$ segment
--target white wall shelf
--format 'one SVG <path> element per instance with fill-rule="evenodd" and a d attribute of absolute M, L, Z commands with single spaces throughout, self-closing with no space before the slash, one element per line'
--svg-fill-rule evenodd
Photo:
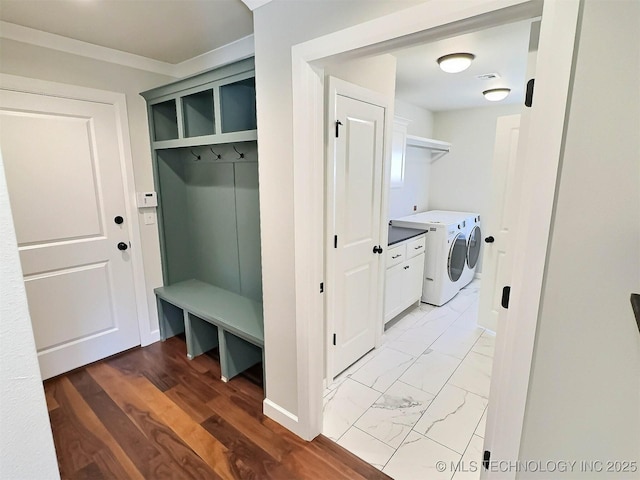
<path fill-rule="evenodd" d="M 432 151 L 431 162 L 432 162 L 450 152 L 451 144 L 447 142 L 427 138 L 413 135 L 406 135 L 406 146 L 409 147 L 423 148 Z"/>

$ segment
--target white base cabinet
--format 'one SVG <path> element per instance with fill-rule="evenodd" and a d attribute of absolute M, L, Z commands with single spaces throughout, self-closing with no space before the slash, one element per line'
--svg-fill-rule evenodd
<path fill-rule="evenodd" d="M 386 258 L 386 266 L 384 316 L 384 323 L 388 322 L 412 304 L 420 300 L 422 293 L 425 251 L 425 236 L 424 234 L 396 244 L 388 248 Z"/>

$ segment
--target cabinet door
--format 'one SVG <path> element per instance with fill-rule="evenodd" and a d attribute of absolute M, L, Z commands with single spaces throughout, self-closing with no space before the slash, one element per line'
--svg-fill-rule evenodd
<path fill-rule="evenodd" d="M 385 323 L 392 319 L 404 309 L 403 303 L 406 296 L 405 291 L 406 290 L 405 281 L 406 276 L 405 274 L 404 263 L 402 263 L 386 270 L 384 314 L 384 319 Z"/>
<path fill-rule="evenodd" d="M 390 187 L 395 188 L 402 187 L 404 183 L 405 157 L 406 146 L 407 126 L 408 122 L 401 120 L 397 116 L 393 123 L 392 142 L 391 164 L 390 181 Z"/>
<path fill-rule="evenodd" d="M 420 298 L 422 294 L 423 275 L 424 267 L 424 253 L 413 257 L 405 262 L 402 266 L 405 276 L 403 280 L 405 287 L 403 293 L 403 308 L 406 308 Z"/>

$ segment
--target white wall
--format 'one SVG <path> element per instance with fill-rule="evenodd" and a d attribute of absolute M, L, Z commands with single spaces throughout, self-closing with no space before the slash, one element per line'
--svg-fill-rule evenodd
<path fill-rule="evenodd" d="M 124 93 L 126 97 L 136 191 L 154 190 L 151 156 L 145 100 L 139 95 L 140 92 L 175 80 L 174 78 L 62 52 L 5 39 L 0 41 L 0 72 L 9 74 Z M 137 220 L 140 227 L 149 314 L 150 331 L 158 331 L 156 306 L 152 288 L 162 285 L 162 275 L 157 225 L 145 225 L 140 213 Z"/>
<path fill-rule="evenodd" d="M 378 56 L 356 59 L 330 65 L 325 68 L 325 76 L 332 76 L 382 94 L 386 96 L 390 105 L 393 105 L 393 100 L 395 89 L 396 58 L 391 55 L 387 54 Z"/>
<path fill-rule="evenodd" d="M 18 253 L 2 160 L 0 155 L 0 324 L 0 383 L 2 390 L 0 394 L 0 479 L 59 478 L 57 463 L 37 358 Z"/>
<path fill-rule="evenodd" d="M 636 1 L 586 1 L 580 34 L 564 153 L 560 169 L 551 238 L 521 448 L 521 459 L 547 459 L 640 462 L 640 337 L 629 302 L 630 292 L 640 293 L 640 92 L 640 4 Z M 616 473 L 581 473 L 580 478 L 638 479 L 638 472 Z M 579 463 L 575 475 L 550 474 L 521 474 L 519 478 L 578 478 Z"/>
<path fill-rule="evenodd" d="M 451 152 L 439 158 L 431 164 L 429 187 L 429 210 L 447 210 L 477 212 L 485 219 L 489 216 L 493 151 L 495 140 L 496 121 L 499 116 L 509 115 L 519 113 L 524 107 L 520 105 L 492 105 L 486 107 L 438 112 L 434 113 L 433 135 L 435 139 L 452 143 Z M 477 267 L 478 272 L 482 272 L 482 252 Z"/>
<path fill-rule="evenodd" d="M 265 325 L 266 394 L 269 400 L 294 416 L 298 412 L 295 301 L 293 202 L 292 93 L 291 46 L 296 44 L 421 2 L 355 0 L 347 2 L 299 1 L 274 0 L 254 11 L 254 28 L 256 51 L 256 76 L 260 170 L 260 198 L 263 274 L 263 298 Z"/>
<path fill-rule="evenodd" d="M 417 212 L 429 210 L 429 190 L 430 161 L 431 155 L 429 151 L 420 148 L 408 147 L 405 156 L 405 169 L 404 186 L 390 189 L 389 197 L 388 220 L 414 213 L 414 204 Z M 428 110 L 400 100 L 395 98 L 395 115 L 410 120 L 407 130 L 408 134 L 429 138 L 433 138 L 433 114 Z"/>
<path fill-rule="evenodd" d="M 407 134 L 420 136 L 428 138 L 432 138 L 434 122 L 433 112 L 423 108 L 396 98 L 395 101 L 395 115 L 408 119 L 410 122 L 407 128 Z"/>

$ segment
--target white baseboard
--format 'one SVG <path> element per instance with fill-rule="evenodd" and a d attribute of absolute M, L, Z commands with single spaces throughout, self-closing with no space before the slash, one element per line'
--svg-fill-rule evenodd
<path fill-rule="evenodd" d="M 263 413 L 267 416 L 280 424 L 300 437 L 306 439 L 298 419 L 298 416 L 293 414 L 279 405 L 267 398 L 263 402 Z"/>

